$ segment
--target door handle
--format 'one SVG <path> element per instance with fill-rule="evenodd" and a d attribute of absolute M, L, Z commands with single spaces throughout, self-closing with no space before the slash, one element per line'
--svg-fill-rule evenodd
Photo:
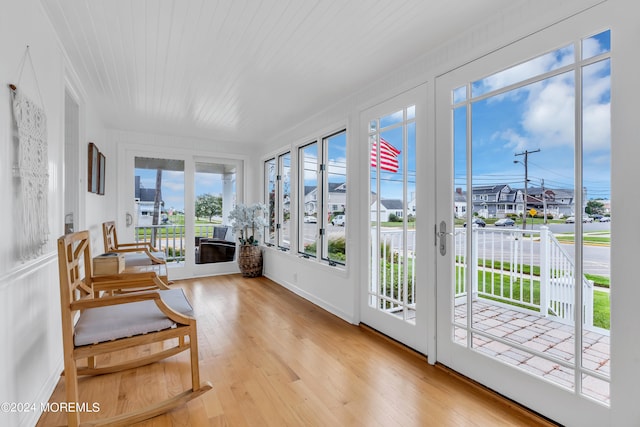
<path fill-rule="evenodd" d="M 447 249 L 446 240 L 447 242 L 446 236 L 448 235 L 453 236 L 453 233 L 449 232 L 446 231 L 446 223 L 444 220 L 440 222 L 439 226 L 439 230 L 437 231 L 437 235 L 440 254 L 443 256 L 446 255 Z"/>
<path fill-rule="evenodd" d="M 128 211 L 125 216 L 126 220 L 126 227 L 130 227 L 133 223 L 133 218 L 132 216 Z"/>

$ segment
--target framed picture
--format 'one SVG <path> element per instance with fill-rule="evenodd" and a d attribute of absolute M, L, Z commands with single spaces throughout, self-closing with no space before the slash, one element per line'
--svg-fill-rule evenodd
<path fill-rule="evenodd" d="M 105 193 L 105 167 L 106 169 L 105 162 L 106 162 L 105 157 L 103 153 L 99 152 L 99 170 L 98 183 L 99 181 L 98 188 L 98 194 L 100 195 L 104 195 Z"/>
<path fill-rule="evenodd" d="M 99 151 L 97 147 L 94 143 L 90 142 L 88 146 L 88 191 L 94 193 L 98 193 L 99 187 Z"/>

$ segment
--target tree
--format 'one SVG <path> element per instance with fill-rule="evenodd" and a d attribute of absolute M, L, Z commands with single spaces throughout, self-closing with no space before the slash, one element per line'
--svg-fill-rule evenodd
<path fill-rule="evenodd" d="M 222 196 L 215 196 L 211 194 L 207 193 L 202 195 L 197 196 L 195 203 L 195 209 L 196 217 L 208 217 L 210 223 L 214 215 L 222 215 Z"/>
<path fill-rule="evenodd" d="M 597 214 L 603 214 L 605 213 L 604 204 L 601 202 L 597 200 L 589 200 L 586 205 L 585 212 L 590 215 Z"/>

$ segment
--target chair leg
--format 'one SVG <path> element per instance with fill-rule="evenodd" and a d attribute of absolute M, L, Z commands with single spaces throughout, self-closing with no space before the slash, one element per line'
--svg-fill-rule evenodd
<path fill-rule="evenodd" d="M 76 360 L 70 355 L 66 355 L 64 365 L 65 373 L 66 402 L 79 402 L 78 393 L 78 381 Z M 69 411 L 67 417 L 69 427 L 78 427 L 80 424 L 80 413 L 78 412 Z"/>
<path fill-rule="evenodd" d="M 192 390 L 196 391 L 200 389 L 199 366 L 198 350 L 197 337 L 197 329 L 194 323 L 190 329 L 189 339 L 190 351 L 191 364 L 192 384 Z"/>

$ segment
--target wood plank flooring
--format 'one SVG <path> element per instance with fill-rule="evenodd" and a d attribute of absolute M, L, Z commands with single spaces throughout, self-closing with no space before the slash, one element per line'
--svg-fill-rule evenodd
<path fill-rule="evenodd" d="M 169 413 L 141 423 L 136 426 L 476 426 L 545 426 L 553 424 L 443 368 L 427 364 L 425 358 L 365 328 L 349 324 L 265 278 L 244 279 L 239 274 L 178 281 L 172 286 L 183 288 L 192 302 L 198 319 L 201 378 L 212 382 L 214 389 L 203 396 Z M 188 351 L 161 362 L 126 372 L 80 379 L 80 395 L 83 401 L 100 404 L 100 413 L 81 413 L 83 421 L 121 413 L 176 394 L 190 385 Z M 65 425 L 66 417 L 60 413 L 44 413 L 38 426 Z M 49 402 L 64 402 L 64 380 L 62 376 Z"/>

